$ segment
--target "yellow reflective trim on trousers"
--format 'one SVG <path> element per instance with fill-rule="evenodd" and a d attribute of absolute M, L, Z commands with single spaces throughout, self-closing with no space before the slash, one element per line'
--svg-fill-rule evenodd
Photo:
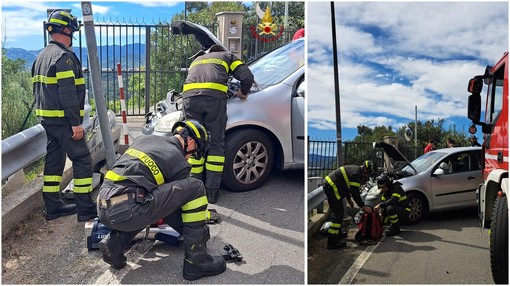
<path fill-rule="evenodd" d="M 36 116 L 51 117 L 65 117 L 65 113 L 64 110 L 48 110 L 36 109 Z M 84 115 L 84 110 L 80 110 L 80 116 L 83 117 Z"/>
<path fill-rule="evenodd" d="M 237 60 L 233 62 L 230 66 L 230 70 L 233 71 L 240 65 L 244 63 L 243 62 L 239 60 Z"/>
<path fill-rule="evenodd" d="M 207 82 L 203 83 L 195 83 L 185 84 L 183 87 L 183 92 L 193 89 L 209 89 L 218 90 L 223 92 L 227 92 L 228 88 L 228 86 L 221 84 L 210 82 Z"/>
<path fill-rule="evenodd" d="M 337 228 L 341 228 L 341 224 L 339 223 L 332 223 L 331 222 L 330 227 Z"/>
<path fill-rule="evenodd" d="M 90 193 L 92 190 L 92 186 L 88 185 L 89 186 L 77 186 L 75 185 L 73 189 L 73 193 Z"/>
<path fill-rule="evenodd" d="M 357 182 L 350 182 L 349 185 L 352 186 L 359 187 L 361 184 Z"/>
<path fill-rule="evenodd" d="M 183 213 L 182 215 L 182 219 L 183 223 L 199 222 L 207 220 L 206 219 L 206 211 L 200 211 L 202 212 L 190 213 Z"/>
<path fill-rule="evenodd" d="M 45 192 L 49 192 L 53 193 L 61 191 L 60 190 L 60 189 L 59 185 L 55 185 L 57 186 L 43 186 L 43 187 L 42 191 Z"/>
<path fill-rule="evenodd" d="M 215 165 L 207 163 L 205 165 L 206 170 L 216 172 L 223 172 L 224 167 L 223 165 L 219 166 L 221 165 Z"/>
<path fill-rule="evenodd" d="M 158 186 L 163 184 L 164 182 L 164 178 L 161 171 L 154 160 L 147 155 L 145 153 L 132 148 L 130 148 L 125 151 L 126 155 L 127 154 L 136 158 L 137 158 L 148 167 L 155 179 Z"/>
<path fill-rule="evenodd" d="M 70 77 L 74 78 L 75 76 L 74 72 L 72 70 L 68 70 L 68 71 L 57 72 L 56 75 L 57 80 L 59 79 L 72 78 Z"/>
<path fill-rule="evenodd" d="M 87 178 L 75 179 L 74 180 L 74 185 L 84 185 L 88 184 L 91 185 L 93 181 L 92 177 Z"/>
<path fill-rule="evenodd" d="M 52 84 L 57 84 L 57 78 L 55 77 L 49 77 L 41 75 L 34 75 L 36 76 L 32 77 L 32 81 L 33 83 L 37 83 Z"/>
<path fill-rule="evenodd" d="M 205 161 L 205 158 L 203 157 L 199 159 L 201 160 L 198 160 L 194 157 L 190 157 L 188 160 L 188 163 L 191 165 L 203 165 Z"/>
<path fill-rule="evenodd" d="M 402 196 L 399 200 L 399 202 L 402 201 L 406 200 L 408 198 L 406 196 Z"/>
<path fill-rule="evenodd" d="M 339 234 L 340 230 L 338 229 L 333 229 L 329 228 L 328 231 L 329 234 Z"/>
<path fill-rule="evenodd" d="M 45 183 L 46 182 L 56 182 L 60 183 L 62 179 L 62 176 L 52 175 L 45 175 L 43 179 Z"/>
<path fill-rule="evenodd" d="M 180 208 L 184 211 L 186 211 L 196 209 L 200 207 L 204 206 L 208 204 L 207 198 L 206 196 L 202 196 L 187 203 Z"/>
<path fill-rule="evenodd" d="M 127 179 L 127 177 L 122 176 L 110 170 L 105 174 L 105 179 L 107 179 L 113 181 L 122 181 Z"/>
<path fill-rule="evenodd" d="M 199 174 L 203 173 L 204 169 L 204 166 L 199 166 L 197 167 L 192 167 L 191 169 L 191 173 L 195 174 Z"/>
<path fill-rule="evenodd" d="M 224 163 L 225 161 L 225 157 L 223 156 L 207 156 L 207 161 L 209 162 Z"/>
<path fill-rule="evenodd" d="M 201 64 L 218 64 L 224 66 L 225 69 L 228 74 L 228 64 L 224 61 L 220 59 L 216 58 L 211 58 L 209 59 L 197 60 L 195 61 L 191 64 L 189 69 L 191 70 L 194 66 Z"/>
<path fill-rule="evenodd" d="M 327 176 L 325 178 L 326 180 L 333 189 L 334 191 L 334 193 L 337 199 L 340 200 L 340 197 L 337 186 L 335 184 L 330 178 L 331 177 Z"/>

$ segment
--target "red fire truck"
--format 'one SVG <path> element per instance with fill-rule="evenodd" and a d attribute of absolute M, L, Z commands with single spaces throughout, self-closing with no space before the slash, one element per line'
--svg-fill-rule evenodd
<path fill-rule="evenodd" d="M 506 196 L 509 192 L 508 170 L 509 166 L 508 139 L 508 115 L 509 111 L 508 90 L 508 70 L 509 60 L 508 50 L 494 66 L 487 66 L 483 75 L 476 76 L 469 81 L 468 89 L 470 93 L 468 101 L 468 117 L 473 123 L 469 130 L 471 134 L 475 134 L 477 130 L 475 125 L 481 126 L 484 139 L 482 146 L 483 166 L 482 166 L 484 181 L 477 190 L 477 199 L 481 224 L 482 228 L 489 228 L 491 269 L 494 282 L 498 284 L 508 284 L 508 200 Z M 481 92 L 484 84 L 487 85 L 487 91 L 484 120 L 480 121 L 482 110 Z"/>

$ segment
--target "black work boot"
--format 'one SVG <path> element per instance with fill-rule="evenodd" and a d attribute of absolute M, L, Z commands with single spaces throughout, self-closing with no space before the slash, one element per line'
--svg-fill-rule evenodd
<path fill-rule="evenodd" d="M 199 279 L 206 276 L 210 276 L 217 275 L 223 273 L 226 269 L 226 263 L 225 259 L 221 256 L 212 256 L 207 253 L 206 242 L 199 244 L 186 244 L 185 249 L 185 255 L 183 267 L 183 277 L 187 280 L 194 280 Z"/>
<path fill-rule="evenodd" d="M 91 194 L 89 193 L 74 193 L 75 203 L 76 201 L 77 213 L 77 218 L 79 222 L 82 222 L 87 221 L 96 217 L 97 217 L 97 208 L 96 204 L 92 201 Z"/>
<path fill-rule="evenodd" d="M 385 232 L 386 236 L 389 237 L 397 235 L 400 233 L 400 227 L 398 226 L 391 225 L 389 229 Z"/>
<path fill-rule="evenodd" d="M 52 220 L 62 216 L 72 215 L 76 213 L 77 209 L 75 204 L 67 204 L 62 200 L 59 192 L 51 193 L 47 192 L 43 192 L 43 199 L 45 203 L 46 212 L 45 216 L 46 220 Z"/>
<path fill-rule="evenodd" d="M 124 254 L 124 250 L 130 243 L 134 238 L 140 231 L 126 232 L 112 230 L 106 237 L 99 242 L 99 247 L 103 255 L 103 261 L 109 264 L 114 268 L 118 270 L 124 268 L 127 264 L 127 259 Z"/>
<path fill-rule="evenodd" d="M 343 239 L 341 234 L 328 234 L 327 249 L 340 249 L 344 247 L 346 247 L 347 242 Z"/>
<path fill-rule="evenodd" d="M 206 188 L 206 192 L 208 203 L 214 204 L 217 203 L 219 196 L 219 189 L 210 189 Z"/>

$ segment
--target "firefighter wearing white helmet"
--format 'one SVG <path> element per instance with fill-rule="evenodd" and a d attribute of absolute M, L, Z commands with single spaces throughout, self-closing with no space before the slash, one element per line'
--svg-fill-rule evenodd
<path fill-rule="evenodd" d="M 147 226 L 154 223 L 160 218 L 164 218 L 166 223 L 183 235 L 185 250 L 183 273 L 184 279 L 193 280 L 207 276 L 220 274 L 227 268 L 223 256 L 212 256 L 208 254 L 206 244 L 209 239 L 209 229 L 206 224 L 207 208 L 208 203 L 203 182 L 190 176 L 190 166 L 186 161 L 191 155 L 202 156 L 208 149 L 209 136 L 205 128 L 194 119 L 175 123 L 172 129 L 173 136 L 144 135 L 136 138 L 130 146 L 106 175 L 98 195 L 98 212 L 101 222 L 113 230 L 99 244 L 105 262 L 117 269 L 121 269 L 127 265 L 124 250 L 138 233 Z"/>
<path fill-rule="evenodd" d="M 374 165 L 372 161 L 367 160 L 361 165 L 348 165 L 340 167 L 326 176 L 322 181 L 323 189 L 327 197 L 329 205 L 332 211 L 333 215 L 330 227 L 328 230 L 328 236 L 327 249 L 338 249 L 346 246 L 346 242 L 343 238 L 347 237 L 347 233 L 342 233 L 341 229 L 344 213 L 344 208 L 342 200 L 346 198 L 352 208 L 353 206 L 352 197 L 358 206 L 366 211 L 369 211 L 370 207 L 364 205 L 360 193 L 359 188 L 367 181 L 374 171 Z"/>

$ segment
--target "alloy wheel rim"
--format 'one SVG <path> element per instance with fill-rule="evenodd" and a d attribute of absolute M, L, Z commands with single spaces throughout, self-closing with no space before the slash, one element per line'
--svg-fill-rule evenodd
<path fill-rule="evenodd" d="M 237 181 L 243 184 L 250 184 L 256 182 L 266 171 L 269 158 L 267 149 L 265 145 L 260 142 L 256 141 L 249 141 L 242 146 L 237 152 L 234 158 L 233 166 L 233 170 L 235 177 Z"/>

